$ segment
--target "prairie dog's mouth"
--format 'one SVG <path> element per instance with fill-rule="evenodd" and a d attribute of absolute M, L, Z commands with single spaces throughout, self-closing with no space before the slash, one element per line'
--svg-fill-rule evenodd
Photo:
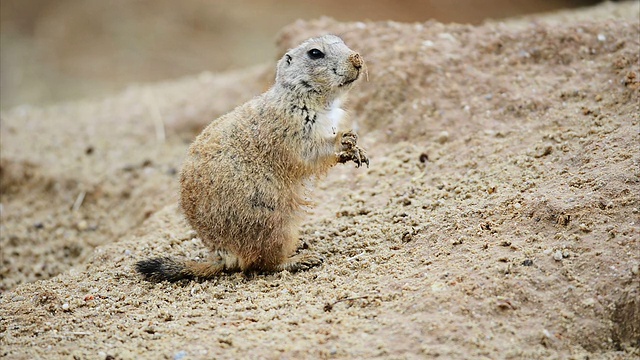
<path fill-rule="evenodd" d="M 358 71 L 356 75 L 352 78 L 347 80 L 339 85 L 339 87 L 342 87 L 350 84 L 357 80 L 359 77 L 360 72 Z"/>

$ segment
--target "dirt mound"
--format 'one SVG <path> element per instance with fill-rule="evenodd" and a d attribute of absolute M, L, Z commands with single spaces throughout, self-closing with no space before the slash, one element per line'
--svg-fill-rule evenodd
<path fill-rule="evenodd" d="M 279 35 L 281 51 L 312 35 L 329 32 L 339 34 L 366 59 L 370 80 L 355 87 L 348 106 L 372 162 L 370 170 L 337 167 L 313 191 L 319 206 L 303 225 L 302 238 L 327 259 L 323 266 L 304 273 L 245 276 L 237 274 L 202 283 L 154 284 L 143 282 L 131 269 L 136 260 L 159 254 L 201 259 L 208 255 L 175 206 L 176 173 L 189 140 L 203 124 L 265 88 L 274 64 L 234 74 L 201 76 L 151 87 L 136 87 L 101 102 L 67 104 L 44 109 L 20 108 L 2 114 L 1 184 L 2 188 L 2 295 L 0 299 L 0 353 L 11 358 L 56 357 L 175 358 L 425 358 L 579 358 L 590 356 L 613 359 L 638 356 L 637 299 L 640 258 L 640 162 L 638 125 L 640 108 L 638 3 L 606 4 L 583 12 L 473 26 L 437 24 L 339 23 L 329 19 L 292 24 Z"/>

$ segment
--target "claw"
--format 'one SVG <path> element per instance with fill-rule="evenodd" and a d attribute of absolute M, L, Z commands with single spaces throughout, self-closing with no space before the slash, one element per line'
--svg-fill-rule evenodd
<path fill-rule="evenodd" d="M 338 163 L 345 163 L 349 161 L 353 161 L 356 165 L 356 168 L 360 168 L 363 164 L 363 163 L 367 165 L 367 168 L 369 168 L 370 163 L 365 151 L 357 146 L 355 146 L 348 150 L 342 151 L 336 154 L 338 157 Z"/>

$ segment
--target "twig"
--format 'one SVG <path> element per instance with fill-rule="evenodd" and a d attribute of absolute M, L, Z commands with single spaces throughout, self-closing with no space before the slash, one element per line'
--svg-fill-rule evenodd
<path fill-rule="evenodd" d="M 362 256 L 362 255 L 366 254 L 366 251 L 364 251 L 361 253 L 346 259 L 347 261 L 351 261 L 357 258 Z"/>
<path fill-rule="evenodd" d="M 78 211 L 83 202 L 86 195 L 86 191 L 82 191 L 78 196 L 75 201 L 72 207 L 72 211 L 74 212 Z"/>
<path fill-rule="evenodd" d="M 157 141 L 164 142 L 166 138 L 165 125 L 162 118 L 156 98 L 150 89 L 147 94 L 147 103 L 151 117 L 154 123 L 156 134 Z"/>
<path fill-rule="evenodd" d="M 90 332 L 68 332 L 68 334 L 75 335 L 92 335 L 92 333 Z"/>

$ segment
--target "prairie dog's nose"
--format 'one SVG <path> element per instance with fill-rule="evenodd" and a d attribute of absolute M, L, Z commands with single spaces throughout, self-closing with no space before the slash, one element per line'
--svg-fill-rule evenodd
<path fill-rule="evenodd" d="M 362 67 L 363 63 L 363 60 L 361 56 L 357 53 L 353 53 L 349 56 L 349 60 L 356 69 L 358 70 Z"/>

